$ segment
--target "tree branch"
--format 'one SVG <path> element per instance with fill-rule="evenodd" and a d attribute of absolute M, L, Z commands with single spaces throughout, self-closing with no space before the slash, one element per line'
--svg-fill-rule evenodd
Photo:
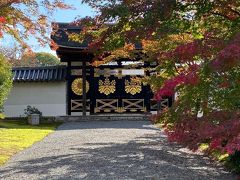
<path fill-rule="evenodd" d="M 9 6 L 15 2 L 17 1 L 15 0 L 1 0 L 0 5 L 0 9 L 5 7 Z"/>

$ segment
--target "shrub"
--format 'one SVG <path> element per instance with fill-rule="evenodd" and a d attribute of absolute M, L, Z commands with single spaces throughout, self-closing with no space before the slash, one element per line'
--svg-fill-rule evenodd
<path fill-rule="evenodd" d="M 211 113 L 207 116 L 200 118 L 194 118 L 190 116 L 182 116 L 180 120 L 179 120 L 171 126 L 167 126 L 165 130 L 167 134 L 170 141 L 175 141 L 183 144 L 193 150 L 197 150 L 201 143 L 209 143 L 208 151 L 213 151 L 217 150 L 223 153 L 233 154 L 237 151 L 240 151 L 240 112 L 233 112 L 217 111 Z"/>
<path fill-rule="evenodd" d="M 3 105 L 7 97 L 12 86 L 12 73 L 10 64 L 7 62 L 4 56 L 0 54 L 0 114 L 3 110 Z"/>
<path fill-rule="evenodd" d="M 26 109 L 24 109 L 24 114 L 28 116 L 29 115 L 33 114 L 37 114 L 42 115 L 42 112 L 37 109 L 36 107 L 28 105 Z"/>
<path fill-rule="evenodd" d="M 183 115 L 178 118 L 176 122 L 172 123 L 170 115 L 166 115 L 170 112 L 165 111 L 162 115 L 160 119 L 165 128 L 165 132 L 168 136 L 168 140 L 172 142 L 177 142 L 185 146 L 194 151 L 199 149 L 201 145 L 205 144 L 207 148 L 204 148 L 204 152 L 211 155 L 215 158 L 219 160 L 225 161 L 228 166 L 236 172 L 240 173 L 240 111 L 216 111 L 212 112 L 207 115 L 200 118 L 196 118 L 195 116 L 187 115 Z M 227 158 L 220 159 L 222 156 Z"/>
<path fill-rule="evenodd" d="M 5 115 L 1 113 L 0 114 L 0 120 L 5 118 Z"/>

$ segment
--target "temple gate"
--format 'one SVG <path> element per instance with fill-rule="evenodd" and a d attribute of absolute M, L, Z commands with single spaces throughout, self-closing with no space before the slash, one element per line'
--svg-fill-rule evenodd
<path fill-rule="evenodd" d="M 153 93 L 150 87 L 150 85 L 143 83 L 142 78 L 149 76 L 157 65 L 153 63 L 144 62 L 140 60 L 139 61 L 135 61 L 128 59 L 119 59 L 113 62 L 96 67 L 91 65 L 94 55 L 87 51 L 87 42 L 81 43 L 70 41 L 67 34 L 72 33 L 81 32 L 81 27 L 60 23 L 57 29 L 53 29 L 54 33 L 51 38 L 58 46 L 56 51 L 62 62 L 67 62 L 67 106 L 66 110 L 68 115 L 82 115 L 106 113 L 148 113 L 170 106 L 172 103 L 172 97 L 166 97 L 160 102 L 153 101 Z"/>

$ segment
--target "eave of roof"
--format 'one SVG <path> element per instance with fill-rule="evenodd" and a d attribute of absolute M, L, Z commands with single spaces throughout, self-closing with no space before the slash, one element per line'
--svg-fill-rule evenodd
<path fill-rule="evenodd" d="M 60 48 L 78 49 L 83 50 L 81 49 L 86 49 L 88 45 L 88 41 L 86 39 L 86 41 L 82 43 L 74 41 L 73 41 L 69 38 L 69 34 L 73 33 L 77 33 L 77 34 L 81 32 L 82 28 L 81 26 L 76 25 L 72 23 L 52 23 L 53 28 L 53 32 L 51 36 L 51 39 L 56 43 L 59 48 L 58 47 L 57 51 L 61 50 Z"/>
<path fill-rule="evenodd" d="M 66 66 L 48 66 L 46 67 L 20 67 L 14 68 L 12 69 L 13 77 L 13 81 L 16 82 L 44 82 L 65 81 L 66 79 Z"/>
<path fill-rule="evenodd" d="M 80 33 L 82 29 L 82 27 L 78 25 L 71 23 L 60 23 L 54 22 L 53 25 L 53 29 L 54 33 L 51 35 L 51 39 L 56 43 L 58 47 L 57 51 L 61 51 L 61 48 L 68 48 L 69 50 L 73 49 L 72 50 L 78 49 L 76 50 L 87 50 L 88 48 L 88 44 L 90 40 L 87 40 L 87 39 L 82 43 L 70 40 L 68 34 L 75 33 Z M 140 43 L 136 43 L 135 45 L 135 49 L 138 50 L 142 50 L 142 46 Z"/>

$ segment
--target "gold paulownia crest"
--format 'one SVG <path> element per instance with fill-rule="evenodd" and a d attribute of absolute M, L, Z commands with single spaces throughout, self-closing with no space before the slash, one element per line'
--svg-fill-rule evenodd
<path fill-rule="evenodd" d="M 83 92 L 82 86 L 83 86 L 82 82 L 83 82 L 82 78 L 79 78 L 75 79 L 72 83 L 71 88 L 73 92 L 77 95 L 81 96 Z M 86 82 L 86 92 L 90 91 L 89 90 L 89 84 L 87 80 Z"/>
<path fill-rule="evenodd" d="M 116 88 L 116 81 L 114 80 L 110 81 L 108 77 L 104 80 L 105 81 L 99 80 L 99 92 L 104 94 L 107 95 L 108 95 L 115 92 Z"/>
<path fill-rule="evenodd" d="M 141 92 L 142 88 L 141 81 L 141 79 L 137 78 L 131 78 L 131 79 L 130 81 L 126 80 L 125 81 L 125 90 L 126 92 L 131 94 L 134 95 Z"/>

